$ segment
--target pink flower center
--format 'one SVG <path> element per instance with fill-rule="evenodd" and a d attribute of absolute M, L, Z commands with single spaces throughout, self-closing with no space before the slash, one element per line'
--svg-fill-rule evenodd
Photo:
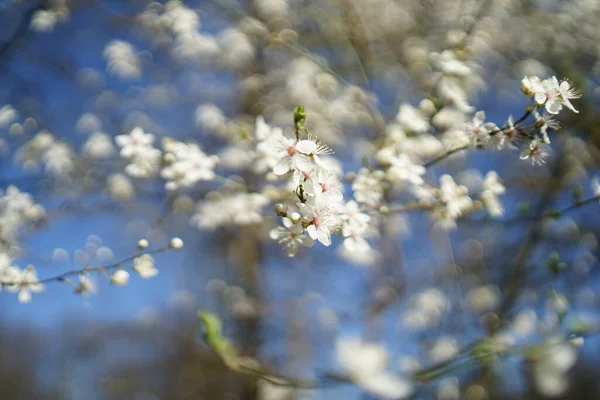
<path fill-rule="evenodd" d="M 322 189 L 322 192 L 326 192 L 328 189 L 328 187 L 326 183 L 321 183 L 320 185 Z"/>
<path fill-rule="evenodd" d="M 312 218 L 312 222 L 315 227 L 318 227 L 320 223 L 318 218 L 319 217 L 315 216 Z"/>
<path fill-rule="evenodd" d="M 289 156 L 292 157 L 297 153 L 297 151 L 295 147 L 293 146 L 289 146 L 287 150 Z"/>

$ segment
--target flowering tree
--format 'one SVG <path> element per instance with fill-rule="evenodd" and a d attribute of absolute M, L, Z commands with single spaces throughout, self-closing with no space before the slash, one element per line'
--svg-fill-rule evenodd
<path fill-rule="evenodd" d="M 598 327 L 580 311 L 598 304 L 587 279 L 596 267 L 596 227 L 581 215 L 600 201 L 600 184 L 592 174 L 597 162 L 595 105 L 599 5 L 590 1 L 539 5 L 528 1 L 320 1 L 256 0 L 245 2 L 50 1 L 9 1 L 0 7 L 11 21 L 0 49 L 0 60 L 9 70 L 0 102 L 0 126 L 7 174 L 0 203 L 0 284 L 6 297 L 13 291 L 21 303 L 36 302 L 69 285 L 76 294 L 102 296 L 102 287 L 111 284 L 128 288 L 133 275 L 158 281 L 170 261 L 158 253 L 185 253 L 184 267 L 200 273 L 204 288 L 197 318 L 204 339 L 194 345 L 208 347 L 229 371 L 244 379 L 247 398 L 278 399 L 334 393 L 351 397 L 363 392 L 376 398 L 484 399 L 488 396 L 560 397 L 577 389 L 568 379 L 585 337 Z M 21 263 L 37 251 L 27 240 L 73 214 L 90 219 L 97 212 L 112 214 L 124 237 L 90 237 L 84 249 L 71 254 L 61 246 L 52 251 L 52 269 Z M 303 332 L 284 347 L 278 329 Z M 515 363 L 525 367 L 516 385 L 508 386 Z M 128 243 L 121 257 L 101 241 Z M 272 351 L 285 354 L 283 363 L 267 356 Z M 64 241 L 80 240 L 79 228 Z M 61 47 L 48 55 L 46 44 Z M 130 234 L 133 219 L 142 223 Z"/>

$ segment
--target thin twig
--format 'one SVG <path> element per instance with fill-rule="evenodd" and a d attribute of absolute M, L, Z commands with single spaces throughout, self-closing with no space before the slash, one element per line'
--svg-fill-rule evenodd
<path fill-rule="evenodd" d="M 32 282 L 0 282 L 0 286 L 15 286 L 36 284 L 41 283 L 41 284 L 55 282 L 65 282 L 68 277 L 79 275 L 92 272 L 102 272 L 108 270 L 123 268 L 125 263 L 130 262 L 139 257 L 145 255 L 152 255 L 161 253 L 171 248 L 167 246 L 164 246 L 157 249 L 141 253 L 137 253 L 131 256 L 109 265 L 95 267 L 89 266 L 79 269 L 70 270 L 55 276 L 46 278 Z"/>
<path fill-rule="evenodd" d="M 467 149 L 468 147 L 469 146 L 465 145 L 453 149 L 446 152 L 427 162 L 424 165 L 425 168 L 428 168 L 457 152 Z"/>
<path fill-rule="evenodd" d="M 427 168 L 433 165 L 455 153 L 468 148 L 468 145 L 464 145 L 459 147 L 458 147 L 441 154 L 433 159 L 425 163 L 423 167 Z M 517 120 L 512 124 L 515 126 L 521 123 L 527 119 L 532 112 L 533 109 L 527 108 L 526 112 Z M 509 127 L 507 124 L 502 127 L 489 132 L 490 137 L 496 134 L 503 131 Z"/>
<path fill-rule="evenodd" d="M 557 218 L 568 212 L 575 210 L 584 206 L 600 200 L 600 194 L 598 194 L 583 200 L 579 200 L 561 209 L 549 210 L 536 215 L 532 215 L 516 216 L 509 219 L 463 219 L 458 221 L 468 223 L 475 222 L 510 224 L 531 221 L 537 221 L 546 218 Z"/>

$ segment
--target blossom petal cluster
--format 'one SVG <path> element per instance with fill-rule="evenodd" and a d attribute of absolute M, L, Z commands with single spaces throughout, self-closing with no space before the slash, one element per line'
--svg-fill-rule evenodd
<path fill-rule="evenodd" d="M 21 269 L 17 266 L 12 264 L 12 260 L 5 254 L 0 254 L 0 288 L 4 287 L 9 291 L 18 293 L 18 300 L 22 303 L 29 303 L 32 299 L 32 293 L 41 293 L 44 289 L 43 284 L 39 282 L 35 269 L 32 265 L 28 265 L 25 269 Z"/>
<path fill-rule="evenodd" d="M 379 398 L 388 399 L 401 399 L 409 397 L 414 391 L 412 384 L 406 379 L 404 379 L 386 370 L 389 360 L 389 356 L 385 347 L 376 343 L 372 343 L 364 342 L 357 338 L 349 337 L 341 337 L 336 342 L 335 350 L 338 363 L 342 368 L 358 386 L 367 392 Z"/>
<path fill-rule="evenodd" d="M 578 112 L 569 100 L 578 98 L 582 95 L 574 89 L 568 80 L 564 80 L 559 82 L 555 76 L 542 80 L 535 76 L 532 77 L 525 77 L 521 82 L 522 90 L 527 94 L 531 94 L 534 98 L 537 105 L 544 106 L 547 112 L 551 114 L 557 114 L 562 110 L 563 106 L 578 114 Z"/>
<path fill-rule="evenodd" d="M 120 148 L 120 156 L 128 160 L 128 164 L 125 168 L 125 172 L 133 177 L 142 178 L 147 178 L 155 176 L 158 172 L 160 168 L 161 158 L 161 151 L 152 146 L 156 137 L 153 134 L 144 132 L 142 128 L 136 127 L 128 135 L 119 135 L 115 137 L 115 142 Z"/>
<path fill-rule="evenodd" d="M 342 256 L 352 261 L 363 263 L 373 262 L 376 253 L 365 238 L 370 235 L 369 216 L 361 212 L 356 201 L 344 202 L 343 187 L 339 170 L 331 160 L 322 156 L 334 153 L 326 144 L 310 134 L 305 138 L 289 138 L 284 135 L 281 129 L 269 127 L 261 116 L 257 120 L 255 135 L 258 141 L 257 146 L 263 160 L 270 160 L 264 164 L 269 165 L 274 176 L 287 178 L 287 185 L 293 194 L 293 198 L 283 198 L 284 202 L 276 205 L 276 213 L 282 217 L 282 225 L 271 230 L 270 236 L 284 247 L 289 256 L 294 256 L 301 246 L 312 247 L 315 241 L 327 246 L 332 245 L 332 235 L 340 232 L 344 239 L 339 251 Z"/>
<path fill-rule="evenodd" d="M 217 192 L 211 192 L 204 201 L 198 203 L 196 212 L 191 220 L 192 224 L 200 228 L 207 229 L 215 229 L 219 227 L 231 225 L 250 225 L 259 223 L 263 221 L 262 209 L 267 205 L 268 201 L 267 197 L 259 193 L 250 193 L 240 192 L 233 194 L 224 194 Z"/>
<path fill-rule="evenodd" d="M 213 155 L 209 156 L 204 153 L 197 144 L 188 144 L 180 142 L 170 142 L 162 146 L 168 152 L 165 156 L 169 163 L 161 172 L 161 177 L 167 180 L 165 187 L 168 190 L 174 190 L 181 187 L 190 187 L 199 181 L 204 180 L 212 180 L 215 176 L 214 169 L 219 158 Z"/>

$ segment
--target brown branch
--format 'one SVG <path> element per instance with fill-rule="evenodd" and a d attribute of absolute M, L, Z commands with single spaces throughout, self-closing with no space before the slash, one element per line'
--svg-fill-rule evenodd
<path fill-rule="evenodd" d="M 464 150 L 468 148 L 468 146 L 464 145 L 448 151 L 427 162 L 423 165 L 426 168 L 428 168 L 457 152 Z"/>
<path fill-rule="evenodd" d="M 579 200 L 561 209 L 550 210 L 534 215 L 515 216 L 509 219 L 462 219 L 458 222 L 465 223 L 482 223 L 513 224 L 524 222 L 541 220 L 545 218 L 556 218 L 560 217 L 564 214 L 600 200 L 600 194 L 598 194 L 583 200 Z"/>
<path fill-rule="evenodd" d="M 439 155 L 433 159 L 422 165 L 426 168 L 428 168 L 433 165 L 455 153 L 468 148 L 468 145 L 464 145 L 448 151 Z M 532 112 L 532 109 L 528 107 L 525 113 L 517 120 L 512 124 L 515 126 L 519 125 L 527 119 Z M 502 127 L 489 132 L 489 136 L 493 136 L 498 133 L 503 131 L 509 127 L 507 124 Z"/>

